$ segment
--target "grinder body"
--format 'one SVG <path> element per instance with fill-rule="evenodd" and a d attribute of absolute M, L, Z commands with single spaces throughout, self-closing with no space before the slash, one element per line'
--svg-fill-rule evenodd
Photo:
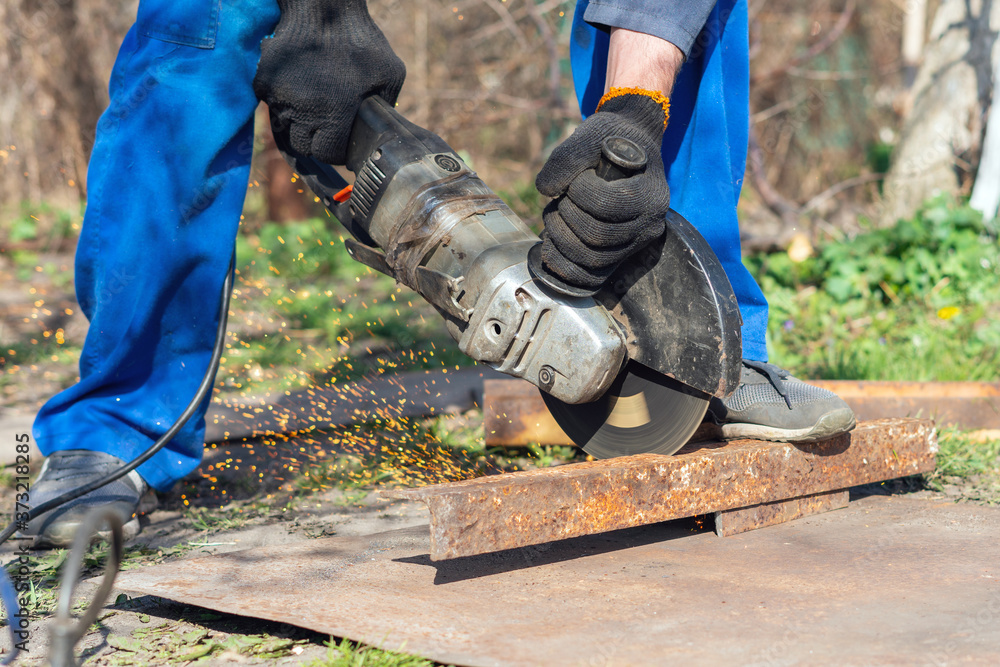
<path fill-rule="evenodd" d="M 665 235 L 613 274 L 606 287 L 592 296 L 567 296 L 532 276 L 527 254 L 541 241 L 505 203 L 497 197 L 440 137 L 407 121 L 382 99 L 374 96 L 362 104 L 352 130 L 346 165 L 356 176 L 349 198 L 343 198 L 345 182 L 332 167 L 293 154 L 284 156 L 353 237 L 345 242 L 352 257 L 414 289 L 438 310 L 463 353 L 508 375 L 525 379 L 540 388 L 557 420 L 576 409 L 614 410 L 606 394 L 631 384 L 622 380 L 633 369 L 674 393 L 697 398 L 703 416 L 709 396 L 729 396 L 740 379 L 740 314 L 728 279 L 706 242 L 683 218 L 671 211 Z"/>
<path fill-rule="evenodd" d="M 357 176 L 347 205 L 335 203 L 331 210 L 355 237 L 347 246 L 353 258 L 389 275 L 418 292 L 442 314 L 449 332 L 463 353 L 504 373 L 523 378 L 568 404 L 594 401 L 608 389 L 626 359 L 626 340 L 617 322 L 592 298 L 572 298 L 546 290 L 530 278 L 526 263 L 527 252 L 540 238 L 436 135 L 405 120 L 380 98 L 371 98 L 363 104 L 354 125 L 348 151 L 348 166 Z"/>

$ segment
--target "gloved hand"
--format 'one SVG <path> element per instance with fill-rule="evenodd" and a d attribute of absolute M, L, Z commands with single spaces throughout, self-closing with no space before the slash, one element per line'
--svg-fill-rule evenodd
<path fill-rule="evenodd" d="M 585 120 L 568 139 L 555 149 L 536 178 L 536 187 L 541 194 L 555 198 L 543 211 L 544 227 L 541 256 L 544 267 L 568 284 L 586 288 L 599 288 L 621 263 L 664 232 L 669 196 L 661 154 L 662 138 L 669 112 L 669 101 L 661 94 L 614 87 L 603 99 L 598 111 Z M 646 151 L 647 163 L 645 169 L 629 177 L 607 182 L 594 173 L 601 159 L 601 144 L 608 136 L 622 136 L 639 144 Z"/>
<path fill-rule="evenodd" d="M 261 56 L 253 85 L 257 97 L 268 104 L 275 140 L 279 147 L 330 164 L 343 165 L 346 161 L 346 150 L 354 118 L 362 101 L 376 93 L 394 105 L 405 78 L 405 67 L 369 14 L 366 0 L 278 0 L 282 16 L 273 35 L 261 43 Z"/>

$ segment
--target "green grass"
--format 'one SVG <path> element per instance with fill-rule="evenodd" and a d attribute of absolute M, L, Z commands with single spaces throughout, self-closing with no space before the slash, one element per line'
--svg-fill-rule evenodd
<path fill-rule="evenodd" d="M 356 490 L 377 484 L 386 479 L 390 474 L 383 469 L 386 464 L 385 458 L 374 454 L 369 457 L 354 455 L 342 455 L 329 460 L 319 462 L 308 466 L 301 471 L 294 481 L 297 492 L 311 494 L 335 488 L 345 490 Z"/>
<path fill-rule="evenodd" d="M 184 517 L 192 529 L 211 534 L 239 529 L 245 526 L 252 519 L 259 515 L 258 511 L 250 507 L 231 507 L 214 509 L 203 507 L 189 507 L 184 510 Z"/>
<path fill-rule="evenodd" d="M 234 655 L 267 660 L 277 660 L 290 656 L 295 647 L 306 644 L 308 640 L 277 637 L 266 634 L 241 635 L 235 634 L 222 636 L 200 627 L 189 628 L 180 622 L 165 621 L 154 625 L 136 628 L 127 636 L 109 634 L 107 642 L 118 651 L 109 657 L 109 663 L 120 667 L 156 664 L 183 664 L 191 662 L 209 661 L 229 653 L 229 660 L 235 660 Z M 140 615 L 140 622 L 149 623 L 149 617 L 144 621 Z"/>
<path fill-rule="evenodd" d="M 19 207 L 5 207 L 2 212 L 5 222 L 0 239 L 6 245 L 31 244 L 49 249 L 55 248 L 64 240 L 74 237 L 78 231 L 82 222 L 83 212 L 82 204 L 80 210 L 70 210 L 54 207 L 48 204 L 23 202 Z"/>
<path fill-rule="evenodd" d="M 795 261 L 788 252 L 774 252 L 748 257 L 745 262 L 762 286 L 771 307 L 767 343 L 771 360 L 805 378 L 920 381 L 1000 381 L 1000 250 L 996 225 L 984 223 L 979 214 L 961 203 L 939 198 L 930 201 L 912 218 L 885 229 L 871 229 L 851 238 L 826 239 L 803 261 Z M 1000 442 L 947 428 L 941 431 L 937 469 L 923 479 L 926 487 L 949 491 L 961 498 L 989 503 L 1000 503 Z"/>
<path fill-rule="evenodd" d="M 940 447 L 936 475 L 968 477 L 972 475 L 992 472 L 1000 475 L 1000 439 L 979 439 L 970 437 L 970 433 L 952 428 L 945 428 L 940 431 L 939 436 Z"/>
<path fill-rule="evenodd" d="M 949 485 L 960 486 L 962 498 L 989 504 L 1000 504 L 1000 438 L 985 438 L 953 428 L 944 428 L 939 433 L 939 449 L 936 468 L 933 472 L 925 475 L 925 483 L 931 489 L 942 491 Z"/>
<path fill-rule="evenodd" d="M 537 191 L 533 180 L 527 180 L 516 184 L 505 190 L 497 191 L 498 196 L 520 217 L 536 232 L 542 231 L 542 215 L 544 207 L 548 202 L 548 198 L 544 197 Z"/>
<path fill-rule="evenodd" d="M 66 342 L 59 343 L 55 336 L 46 337 L 40 333 L 33 341 L 20 342 L 4 345 L 0 352 L 0 374 L 5 368 L 12 369 L 16 366 L 20 368 L 22 372 L 34 365 L 52 363 L 62 366 L 75 367 L 81 350 L 79 346 Z"/>
<path fill-rule="evenodd" d="M 539 467 L 550 467 L 556 465 L 561 465 L 585 456 L 580 449 L 570 446 L 561 446 L 547 445 L 543 446 L 537 443 L 531 443 L 527 449 L 527 453 L 534 466 Z"/>
<path fill-rule="evenodd" d="M 436 663 L 421 657 L 383 650 L 372 647 L 353 643 L 347 640 L 343 640 L 338 644 L 332 637 L 327 644 L 328 649 L 325 657 L 307 663 L 306 667 L 433 667 Z"/>

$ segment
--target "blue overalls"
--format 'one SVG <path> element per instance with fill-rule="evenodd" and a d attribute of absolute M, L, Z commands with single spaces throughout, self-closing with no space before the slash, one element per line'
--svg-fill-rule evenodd
<path fill-rule="evenodd" d="M 280 14 L 275 0 L 141 0 L 136 24 L 128 32 L 115 63 L 110 84 L 111 103 L 99 121 L 88 174 L 88 202 L 75 265 L 77 298 L 91 324 L 80 360 L 80 382 L 48 400 L 36 419 L 33 432 L 43 454 L 70 449 L 97 450 L 131 461 L 147 448 L 173 423 L 189 402 L 207 368 L 217 326 L 218 300 L 239 224 L 253 150 L 253 114 L 258 102 L 251 87 L 263 37 L 272 33 Z M 747 120 L 747 33 L 745 3 L 722 34 L 722 48 L 713 43 L 684 68 L 673 97 L 672 117 L 665 144 L 673 206 L 701 230 L 723 261 L 743 306 L 745 351 L 752 358 L 762 358 L 766 304 L 740 262 L 735 207 L 743 174 Z M 151 486 L 163 492 L 198 466 L 202 455 L 207 402 L 165 449 L 137 469 Z M 574 73 L 584 110 L 593 110 L 603 87 L 603 76 L 590 77 L 591 62 L 604 63 L 608 37 L 580 23 L 578 14 L 572 46 Z M 722 52 L 730 50 L 741 65 L 722 67 Z"/>

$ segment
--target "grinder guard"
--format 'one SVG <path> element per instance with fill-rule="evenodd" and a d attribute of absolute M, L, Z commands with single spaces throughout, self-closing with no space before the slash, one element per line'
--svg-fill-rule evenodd
<path fill-rule="evenodd" d="M 665 235 L 631 258 L 613 274 L 596 298 L 612 315 L 625 332 L 629 359 L 662 373 L 700 391 L 722 398 L 730 396 L 740 382 L 742 351 L 741 337 L 742 321 L 737 300 L 723 268 L 708 244 L 692 225 L 675 211 L 669 210 Z"/>

